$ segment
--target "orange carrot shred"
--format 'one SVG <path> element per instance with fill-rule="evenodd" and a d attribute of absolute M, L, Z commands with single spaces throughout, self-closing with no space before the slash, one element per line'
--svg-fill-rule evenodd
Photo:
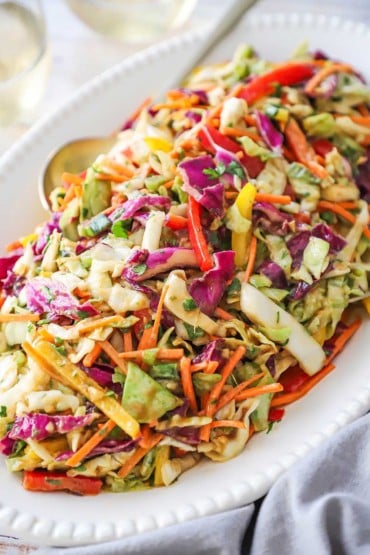
<path fill-rule="evenodd" d="M 9 314 L 0 314 L 0 323 L 15 322 L 37 322 L 40 318 L 41 317 L 37 314 L 27 313 L 13 313 Z"/>
<path fill-rule="evenodd" d="M 131 471 L 143 458 L 162 438 L 164 436 L 161 434 L 154 434 L 148 442 L 148 444 L 146 448 L 140 447 L 138 448 L 124 464 L 118 472 L 118 474 L 121 478 L 125 478 Z"/>
<path fill-rule="evenodd" d="M 355 321 L 342 332 L 336 340 L 334 344 L 334 348 L 331 354 L 328 356 L 327 361 L 328 363 L 343 349 L 345 345 L 354 334 L 358 330 L 362 323 L 362 319 L 358 319 Z"/>
<path fill-rule="evenodd" d="M 320 83 L 330 75 L 334 73 L 343 72 L 353 72 L 353 67 L 347 64 L 335 63 L 329 64 L 331 65 L 326 65 L 315 74 L 307 83 L 304 90 L 306 94 L 312 93 L 317 87 Z"/>
<path fill-rule="evenodd" d="M 253 383 L 264 376 L 264 372 L 255 375 L 249 379 L 242 382 L 222 396 L 217 403 L 216 412 L 227 404 L 246 388 Z"/>
<path fill-rule="evenodd" d="M 105 340 L 100 342 L 101 347 L 104 351 L 119 368 L 124 374 L 127 374 L 127 370 L 125 361 L 120 358 L 118 351 L 116 351 L 113 347 L 109 342 L 110 341 Z"/>
<path fill-rule="evenodd" d="M 245 277 L 244 278 L 246 282 L 248 282 L 253 272 L 254 267 L 256 258 L 257 250 L 257 238 L 253 235 L 251 239 L 249 253 L 248 261 L 245 273 Z"/>
<path fill-rule="evenodd" d="M 83 365 L 88 368 L 92 367 L 95 362 L 101 353 L 102 349 L 101 345 L 97 342 L 96 342 L 91 352 L 86 355 L 83 359 Z"/>
<path fill-rule="evenodd" d="M 337 214 L 353 224 L 356 222 L 356 217 L 352 213 L 348 211 L 338 204 L 323 200 L 318 202 L 318 211 L 330 211 Z M 363 233 L 366 238 L 370 239 L 370 231 L 368 227 L 364 225 L 363 229 Z"/>
<path fill-rule="evenodd" d="M 185 351 L 181 348 L 170 348 L 168 349 L 159 349 L 156 355 L 156 359 L 161 360 L 179 360 L 183 355 Z M 144 354 L 145 354 L 145 350 L 137 350 L 135 351 L 129 351 L 118 354 L 121 359 L 142 359 Z"/>
<path fill-rule="evenodd" d="M 149 349 L 155 347 L 157 343 L 159 330 L 163 309 L 165 296 L 169 287 L 166 283 L 162 289 L 153 325 L 153 327 L 145 329 L 141 338 L 139 345 L 139 350 Z"/>
<path fill-rule="evenodd" d="M 124 350 L 125 352 L 129 352 L 133 350 L 133 343 L 131 330 L 129 330 L 123 333 Z"/>
<path fill-rule="evenodd" d="M 262 140 L 260 136 L 253 132 L 236 128 L 230 127 L 226 127 L 221 129 L 222 134 L 231 137 L 241 137 L 246 136 L 252 139 L 253 141 L 258 142 Z"/>
<path fill-rule="evenodd" d="M 224 427 L 233 427 L 242 429 L 246 429 L 246 427 L 244 423 L 240 421 L 234 420 L 216 420 L 209 424 L 210 429 L 211 428 Z"/>
<path fill-rule="evenodd" d="M 272 203 L 284 204 L 289 204 L 293 201 L 289 195 L 275 195 L 271 194 L 257 193 L 255 199 L 256 201 Z"/>
<path fill-rule="evenodd" d="M 74 467 L 80 464 L 80 463 L 109 433 L 113 430 L 116 425 L 114 421 L 108 420 L 87 442 L 66 461 L 66 464 L 69 466 Z"/>
<path fill-rule="evenodd" d="M 186 397 L 189 401 L 190 407 L 194 413 L 197 413 L 197 405 L 196 398 L 193 385 L 191 373 L 191 362 L 189 358 L 183 357 L 180 362 L 180 371 L 182 386 L 184 393 Z"/>
<path fill-rule="evenodd" d="M 220 318 L 227 321 L 233 319 L 234 317 L 232 314 L 219 307 L 218 306 L 215 310 L 215 315 Z"/>
<path fill-rule="evenodd" d="M 23 248 L 23 246 L 20 242 L 19 240 L 12 242 L 8 244 L 7 244 L 5 248 L 6 252 L 11 252 L 18 249 Z"/>
<path fill-rule="evenodd" d="M 283 387 L 279 382 L 270 384 L 249 388 L 240 393 L 236 397 L 236 401 L 240 401 L 257 396 L 268 393 L 277 393 L 283 391 Z"/>

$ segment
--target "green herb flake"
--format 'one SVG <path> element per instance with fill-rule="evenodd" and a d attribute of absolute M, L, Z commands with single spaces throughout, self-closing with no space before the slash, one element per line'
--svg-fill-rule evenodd
<path fill-rule="evenodd" d="M 231 161 L 228 165 L 225 172 L 230 174 L 235 175 L 241 179 L 245 179 L 245 173 L 241 165 L 235 161 Z"/>
<path fill-rule="evenodd" d="M 230 285 L 228 286 L 227 291 L 227 295 L 238 293 L 241 291 L 241 283 L 239 279 L 238 278 L 234 278 Z"/>
<path fill-rule="evenodd" d="M 61 487 L 62 485 L 62 481 L 61 479 L 57 479 L 51 478 L 46 477 L 45 479 L 45 483 L 58 487 Z"/>
<path fill-rule="evenodd" d="M 8 457 L 11 458 L 15 458 L 23 455 L 24 450 L 27 445 L 27 443 L 26 442 L 22 440 L 18 440 L 14 445 L 12 454 Z"/>
<path fill-rule="evenodd" d="M 183 306 L 184 310 L 189 311 L 191 311 L 197 308 L 197 306 L 195 302 L 192 298 L 188 298 L 183 301 Z"/>
<path fill-rule="evenodd" d="M 7 417 L 7 407 L 2 405 L 1 407 L 0 405 L 0 417 Z"/>
<path fill-rule="evenodd" d="M 56 351 L 61 355 L 63 356 L 67 356 L 67 348 L 66 350 L 65 346 L 61 345 L 61 346 L 56 347 Z"/>
<path fill-rule="evenodd" d="M 205 333 L 203 329 L 197 326 L 193 326 L 185 322 L 184 321 L 184 326 L 187 332 L 188 336 L 190 340 L 193 340 L 199 337 L 202 337 Z"/>
<path fill-rule="evenodd" d="M 131 225 L 131 220 L 118 220 L 114 222 L 112 226 L 111 231 L 115 237 L 127 239 L 128 237 L 128 231 Z"/>
<path fill-rule="evenodd" d="M 138 275 L 143 275 L 147 269 L 147 265 L 143 263 L 142 264 L 138 264 L 132 267 L 132 271 Z"/>

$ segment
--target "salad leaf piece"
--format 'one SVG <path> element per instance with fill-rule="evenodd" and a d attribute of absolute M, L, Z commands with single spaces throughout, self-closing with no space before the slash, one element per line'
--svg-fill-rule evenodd
<path fill-rule="evenodd" d="M 61 316 L 65 316 L 74 319 L 80 319 L 82 314 L 89 316 L 95 316 L 99 312 L 89 303 L 79 304 L 78 300 L 71 294 L 63 283 L 55 281 L 49 278 L 36 277 L 26 283 L 25 292 L 28 307 L 36 313 L 41 314 L 47 313 L 49 320 L 54 320 Z"/>
<path fill-rule="evenodd" d="M 111 196 L 111 183 L 108 181 L 102 181 L 96 178 L 96 172 L 90 167 L 87 172 L 83 187 L 81 202 L 80 222 L 95 216 L 110 206 Z"/>
<path fill-rule="evenodd" d="M 191 249 L 176 247 L 167 247 L 150 253 L 144 250 L 136 250 L 133 254 L 126 262 L 126 266 L 123 271 L 122 277 L 130 282 L 137 282 L 145 280 L 162 273 L 167 272 L 174 268 L 198 267 L 198 263 L 193 250 Z"/>
<path fill-rule="evenodd" d="M 270 261 L 264 261 L 259 267 L 258 271 L 268 277 L 275 288 L 284 289 L 287 287 L 287 280 L 285 274 L 283 270 L 277 263 Z"/>
<path fill-rule="evenodd" d="M 215 174 L 209 175 L 209 169 L 217 173 L 215 164 L 212 157 L 208 155 L 204 155 L 181 162 L 178 167 L 181 175 L 184 181 L 183 190 L 190 195 L 205 208 L 216 216 L 222 216 L 224 211 L 224 188 L 223 184 L 219 182 L 217 175 L 214 177 Z"/>
<path fill-rule="evenodd" d="M 14 440 L 19 439 L 23 440 L 32 439 L 40 441 L 54 434 L 64 434 L 74 430 L 88 426 L 96 419 L 96 415 L 92 413 L 83 416 L 61 415 L 51 415 L 40 413 L 35 413 L 22 416 L 17 416 L 9 433 L 9 437 Z"/>
<path fill-rule="evenodd" d="M 250 156 L 255 157 L 259 157 L 263 163 L 268 160 L 277 156 L 276 152 L 261 146 L 249 137 L 246 136 L 239 139 L 246 153 Z"/>
<path fill-rule="evenodd" d="M 289 231 L 289 222 L 293 221 L 293 216 L 282 212 L 270 203 L 262 202 L 255 202 L 253 206 L 253 225 L 256 227 L 260 227 L 266 232 L 280 236 L 285 236 Z"/>
<path fill-rule="evenodd" d="M 227 282 L 233 277 L 234 271 L 234 259 L 235 255 L 234 251 L 223 251 L 218 253 L 214 253 L 213 257 L 215 262 L 215 267 L 204 273 L 202 277 L 193 280 L 189 287 L 189 291 L 196 304 L 204 314 L 212 315 L 215 309 L 218 305 L 226 289 Z"/>
<path fill-rule="evenodd" d="M 266 143 L 269 147 L 271 149 L 278 154 L 281 154 L 281 150 L 284 138 L 282 134 L 276 129 L 268 116 L 261 112 L 257 110 L 255 114 L 258 129 L 262 137 Z"/>
<path fill-rule="evenodd" d="M 312 230 L 312 236 L 322 239 L 328 242 L 330 246 L 329 253 L 332 254 L 338 253 L 340 251 L 345 247 L 347 243 L 345 239 L 339 235 L 334 232 L 328 225 L 321 223 L 323 224 L 317 224 Z"/>
<path fill-rule="evenodd" d="M 180 400 L 168 390 L 161 385 L 134 363 L 128 362 L 128 371 L 122 398 L 122 405 L 124 409 L 140 423 L 148 423 L 159 418 L 171 410 L 182 404 Z"/>

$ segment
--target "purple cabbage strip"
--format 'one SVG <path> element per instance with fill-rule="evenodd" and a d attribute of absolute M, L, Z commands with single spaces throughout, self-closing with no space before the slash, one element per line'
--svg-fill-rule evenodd
<path fill-rule="evenodd" d="M 280 154 L 283 143 L 284 138 L 282 134 L 276 129 L 268 116 L 261 112 L 257 110 L 255 112 L 257 127 L 263 139 L 269 147 L 272 150 L 278 154 Z"/>
<path fill-rule="evenodd" d="M 263 274 L 271 280 L 273 286 L 280 289 L 284 289 L 288 286 L 286 277 L 284 272 L 282 268 L 276 263 L 272 261 L 265 261 L 259 266 L 258 271 Z"/>
<path fill-rule="evenodd" d="M 281 236 L 285 236 L 290 231 L 289 224 L 294 218 L 290 214 L 284 213 L 277 209 L 276 207 L 269 203 L 263 202 L 255 202 L 253 208 L 253 225 L 256 227 L 261 227 L 265 232 Z"/>
<path fill-rule="evenodd" d="M 208 105 L 209 103 L 208 95 L 207 95 L 206 91 L 205 91 L 201 89 L 191 89 L 183 87 L 177 89 L 187 96 L 190 97 L 195 94 L 198 98 L 201 105 L 202 104 Z"/>
<path fill-rule="evenodd" d="M 329 253 L 332 254 L 336 254 L 345 247 L 347 243 L 345 239 L 339 235 L 334 233 L 332 229 L 328 225 L 321 223 L 314 226 L 312 230 L 312 236 L 322 239 L 328 242 L 330 246 Z"/>
<path fill-rule="evenodd" d="M 83 416 L 61 415 L 50 415 L 39 413 L 35 413 L 16 418 L 9 433 L 9 438 L 16 440 L 23 440 L 32 439 L 40 441 L 54 434 L 64 434 L 79 428 L 91 425 L 97 415 L 91 414 Z"/>
<path fill-rule="evenodd" d="M 40 233 L 36 242 L 33 246 L 33 250 L 35 255 L 41 255 L 43 252 L 48 242 L 49 238 L 53 232 L 55 230 L 59 232 L 61 231 L 59 223 L 61 215 L 61 213 L 53 213 L 49 221 L 45 223 Z"/>
<path fill-rule="evenodd" d="M 176 440 L 180 441 L 189 445 L 198 445 L 200 442 L 200 429 L 195 427 L 189 426 L 185 427 L 174 427 L 163 430 L 160 432 Z"/>
<path fill-rule="evenodd" d="M 294 270 L 300 267 L 303 257 L 304 251 L 308 243 L 311 236 L 311 232 L 307 230 L 298 233 L 292 236 L 287 242 L 287 246 L 292 258 L 292 266 Z"/>
<path fill-rule="evenodd" d="M 205 346 L 200 353 L 195 356 L 192 360 L 192 364 L 198 364 L 196 363 L 215 361 L 222 363 L 223 359 L 221 351 L 223 340 L 222 339 L 218 339 L 212 341 Z"/>
<path fill-rule="evenodd" d="M 12 454 L 15 442 L 15 440 L 9 437 L 9 432 L 7 435 L 3 437 L 0 441 L 0 454 L 2 454 L 6 456 L 8 456 Z"/>
<path fill-rule="evenodd" d="M 306 296 L 306 295 L 315 284 L 316 283 L 310 284 L 309 284 L 303 281 L 299 281 L 298 283 L 291 292 L 289 297 L 293 300 L 300 300 Z"/>
<path fill-rule="evenodd" d="M 216 216 L 222 216 L 224 212 L 224 188 L 223 184 L 219 182 L 219 179 L 208 175 L 203 171 L 215 169 L 215 165 L 212 157 L 208 155 L 204 155 L 196 158 L 186 160 L 180 163 L 178 167 L 184 182 L 183 190 L 190 195 L 205 208 Z"/>
<path fill-rule="evenodd" d="M 171 205 L 171 200 L 167 197 L 156 195 L 142 195 L 134 199 L 128 200 L 119 206 L 109 215 L 109 219 L 113 222 L 120 220 L 128 219 L 133 217 L 136 213 L 138 211 L 145 207 L 153 206 L 158 207 L 169 208 Z"/>
<path fill-rule="evenodd" d="M 215 267 L 207 271 L 199 278 L 193 280 L 189 287 L 189 292 L 195 302 L 202 312 L 209 315 L 213 314 L 221 299 L 225 291 L 227 283 L 234 275 L 234 259 L 235 255 L 234 251 L 223 251 L 214 254 Z"/>
<path fill-rule="evenodd" d="M 100 385 L 113 391 L 119 396 L 123 395 L 122 394 L 122 385 L 119 383 L 113 383 L 112 379 L 114 371 L 113 367 L 107 364 L 96 363 L 91 367 L 86 367 L 80 364 L 80 366 L 88 376 L 94 380 Z"/>
<path fill-rule="evenodd" d="M 182 417 L 186 417 L 190 404 L 189 405 L 189 400 L 187 398 L 183 398 L 183 404 L 170 411 L 167 412 L 167 416 L 170 417 L 175 416 L 173 415 L 178 415 Z"/>
<path fill-rule="evenodd" d="M 184 116 L 196 124 L 200 122 L 202 118 L 201 114 L 192 110 L 189 110 L 185 112 Z"/>
<path fill-rule="evenodd" d="M 193 250 L 191 249 L 176 247 L 166 247 L 149 253 L 143 249 L 134 251 L 134 254 L 129 257 L 126 262 L 126 266 L 123 270 L 122 274 L 122 278 L 126 280 L 130 283 L 136 283 L 150 278 L 161 273 L 167 272 L 174 268 L 189 267 L 199 267 Z M 145 265 L 144 272 L 137 271 L 138 265 Z"/>
<path fill-rule="evenodd" d="M 23 249 L 21 250 L 19 249 L 14 253 L 4 257 L 0 257 L 0 280 L 4 280 L 8 277 L 8 272 L 11 272 L 17 260 L 21 257 L 23 253 Z"/>
<path fill-rule="evenodd" d="M 100 313 L 89 303 L 79 304 L 78 300 L 70 293 L 65 285 L 59 282 L 55 282 L 48 278 L 43 278 L 37 277 L 27 282 L 25 286 L 25 291 L 28 308 L 38 314 L 47 313 L 50 320 L 54 320 L 60 316 L 75 319 L 81 319 L 81 313 L 85 316 L 94 316 Z"/>
<path fill-rule="evenodd" d="M 276 373 L 275 360 L 275 355 L 272 355 L 267 359 L 266 364 L 267 367 L 270 372 L 271 376 L 273 376 L 274 377 Z"/>
<path fill-rule="evenodd" d="M 358 173 L 355 179 L 356 183 L 360 190 L 361 198 L 365 200 L 366 202 L 370 203 L 370 146 L 366 151 L 365 155 L 366 157 L 366 161 L 358 166 Z"/>
<path fill-rule="evenodd" d="M 132 450 L 137 445 L 138 439 L 131 440 L 133 439 L 118 440 L 108 439 L 103 441 L 91 451 L 89 453 L 84 459 L 85 460 L 91 459 L 97 456 L 108 454 L 123 452 L 128 452 Z M 61 462 L 69 459 L 73 455 L 73 451 L 66 451 L 61 453 L 56 457 L 56 461 Z"/>

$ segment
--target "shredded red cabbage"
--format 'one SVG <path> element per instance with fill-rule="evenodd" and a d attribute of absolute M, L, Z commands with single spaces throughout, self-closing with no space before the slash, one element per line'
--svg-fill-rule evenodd
<path fill-rule="evenodd" d="M 203 362 L 207 362 L 213 361 L 222 362 L 223 359 L 221 351 L 223 343 L 223 339 L 218 339 L 212 341 L 205 346 L 199 354 L 195 356 L 192 360 L 192 364 L 195 364 Z"/>
<path fill-rule="evenodd" d="M 278 154 L 280 154 L 284 138 L 282 134 L 276 129 L 268 116 L 261 112 L 257 110 L 255 113 L 257 123 L 257 127 L 263 139 L 266 143 L 272 150 Z"/>
<path fill-rule="evenodd" d="M 279 210 L 272 204 L 265 202 L 255 202 L 253 206 L 253 225 L 256 227 L 260 227 L 266 232 L 280 236 L 284 236 L 290 231 L 289 224 L 294 218 L 290 214 L 284 213 Z"/>
<path fill-rule="evenodd" d="M 308 231 L 302 231 L 296 234 L 287 241 L 287 246 L 291 255 L 292 259 L 292 265 L 293 269 L 299 268 L 302 262 L 303 256 L 304 251 L 308 244 L 312 232 Z"/>
<path fill-rule="evenodd" d="M 10 438 L 8 433 L 7 435 L 3 437 L 0 441 L 0 453 L 6 456 L 8 456 L 12 454 L 15 443 L 15 440 Z"/>
<path fill-rule="evenodd" d="M 276 263 L 272 261 L 264 261 L 259 267 L 258 271 L 263 274 L 271 280 L 273 286 L 277 288 L 284 289 L 288 286 L 286 277 L 284 272 L 282 268 Z"/>
<path fill-rule="evenodd" d="M 358 170 L 359 170 L 357 175 L 355 178 L 356 183 L 360 189 L 361 194 L 361 198 L 365 200 L 366 202 L 370 203 L 370 146 L 365 153 L 366 158 L 365 162 L 358 166 Z"/>
<path fill-rule="evenodd" d="M 61 232 L 59 224 L 61 213 L 57 212 L 52 214 L 50 220 L 45 223 L 40 233 L 36 242 L 33 247 L 33 251 L 35 255 L 41 255 L 43 252 L 48 242 L 50 236 L 54 230 Z"/>
<path fill-rule="evenodd" d="M 162 207 L 168 209 L 171 205 L 171 200 L 167 197 L 162 196 L 158 195 L 142 195 L 134 199 L 128 200 L 119 206 L 109 215 L 109 219 L 113 222 L 119 220 L 123 220 L 131 218 L 140 210 L 145 207 L 153 206 L 158 207 Z"/>
<path fill-rule="evenodd" d="M 209 315 L 213 314 L 221 299 L 225 291 L 227 283 L 233 276 L 234 272 L 234 259 L 235 255 L 234 251 L 221 251 L 223 252 L 214 253 L 213 257 L 215 262 L 215 267 L 204 273 L 202 277 L 193 280 L 189 287 L 190 294 L 201 311 Z"/>
<path fill-rule="evenodd" d="M 23 253 L 23 248 L 22 250 L 18 250 L 14 253 L 4 257 L 0 257 L 0 280 L 6 279 L 8 274 L 13 268 L 17 260 L 21 257 Z"/>
<path fill-rule="evenodd" d="M 329 253 L 332 254 L 336 254 L 345 247 L 347 243 L 345 239 L 339 235 L 334 233 L 332 229 L 327 225 L 323 223 L 319 223 L 312 230 L 312 236 L 322 239 L 328 242 L 330 246 Z"/>
<path fill-rule="evenodd" d="M 50 321 L 54 321 L 58 317 L 63 316 L 74 319 L 79 319 L 90 316 L 94 316 L 100 313 L 89 303 L 79 304 L 78 300 L 70 293 L 65 285 L 47 278 L 36 277 L 26 283 L 25 288 L 26 299 L 28 308 L 38 314 L 47 314 Z"/>
<path fill-rule="evenodd" d="M 205 208 L 213 214 L 217 216 L 222 216 L 224 211 L 224 185 L 220 183 L 218 178 L 213 177 L 207 174 L 207 170 L 215 170 L 215 165 L 212 157 L 208 155 L 205 155 L 186 160 L 180 163 L 178 167 L 184 182 L 183 190 L 190 195 Z"/>
<path fill-rule="evenodd" d="M 135 251 L 133 255 L 129 257 L 126 262 L 126 266 L 123 270 L 122 277 L 130 283 L 140 282 L 162 273 L 167 272 L 174 268 L 195 267 L 199 267 L 193 250 L 191 249 L 176 247 L 167 247 L 150 253 L 143 249 Z"/>
<path fill-rule="evenodd" d="M 16 418 L 9 433 L 9 438 L 16 440 L 23 440 L 32 439 L 40 441 L 54 434 L 64 434 L 79 428 L 91 425 L 96 418 L 96 414 L 90 414 L 83 416 L 61 415 L 49 415 L 41 413 L 35 413 Z"/>

